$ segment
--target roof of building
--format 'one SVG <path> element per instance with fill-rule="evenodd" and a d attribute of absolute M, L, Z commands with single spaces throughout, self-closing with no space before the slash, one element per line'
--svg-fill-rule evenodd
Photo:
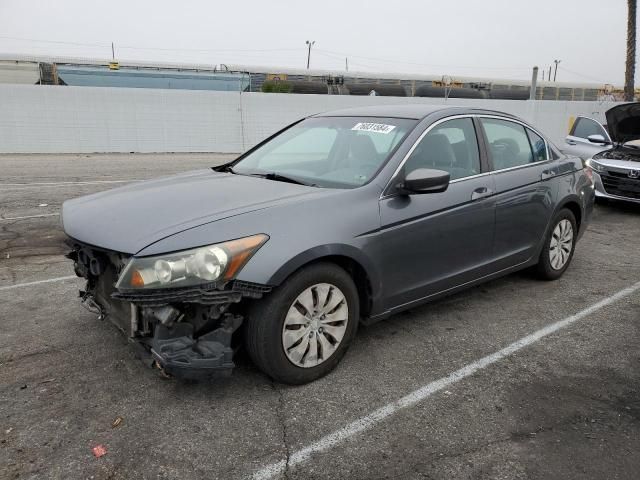
<path fill-rule="evenodd" d="M 443 75 L 435 74 L 422 74 L 395 72 L 374 72 L 335 70 L 305 69 L 273 66 L 264 66 L 233 64 L 174 63 L 170 62 L 117 59 L 121 67 L 159 68 L 189 70 L 222 71 L 252 73 L 265 73 L 310 76 L 339 76 L 362 79 L 400 81 L 443 81 Z M 107 65 L 113 60 L 105 57 L 99 58 L 16 54 L 0 52 L 0 62 L 18 63 L 23 62 L 42 62 L 81 65 Z M 529 79 L 490 78 L 477 76 L 467 76 L 453 75 L 450 80 L 459 82 L 491 83 L 527 86 L 531 83 Z M 604 84 L 592 82 L 558 82 L 538 81 L 538 87 L 565 88 L 603 88 Z"/>

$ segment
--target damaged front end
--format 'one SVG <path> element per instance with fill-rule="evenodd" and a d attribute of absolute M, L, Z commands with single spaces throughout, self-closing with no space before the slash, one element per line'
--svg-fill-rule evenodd
<path fill-rule="evenodd" d="M 258 299 L 271 290 L 271 287 L 237 280 L 230 275 L 222 274 L 228 270 L 226 263 L 221 270 L 218 279 L 197 283 L 180 278 L 169 281 L 150 280 L 152 272 L 140 269 L 148 285 L 141 285 L 136 271 L 132 274 L 132 267 L 140 260 L 132 256 L 88 246 L 69 238 L 68 244 L 72 248 L 67 257 L 73 260 L 76 274 L 86 279 L 86 287 L 80 292 L 81 304 L 101 319 L 108 319 L 119 328 L 138 349 L 139 356 L 149 364 L 160 368 L 167 374 L 181 378 L 193 380 L 229 375 L 234 367 L 233 358 L 235 347 L 234 336 L 243 321 L 240 303 L 243 299 Z M 189 264 L 182 273 L 184 277 L 188 276 Z M 229 266 L 233 261 L 233 252 L 229 252 Z M 134 279 L 123 285 L 123 277 Z M 163 270 L 156 276 L 162 278 Z"/>

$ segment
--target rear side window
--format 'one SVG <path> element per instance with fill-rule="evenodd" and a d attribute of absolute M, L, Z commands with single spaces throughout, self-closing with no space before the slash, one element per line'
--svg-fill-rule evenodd
<path fill-rule="evenodd" d="M 604 129 L 600 125 L 599 123 L 591 119 L 583 117 L 579 117 L 574 124 L 571 134 L 573 136 L 586 139 L 591 135 L 602 135 L 606 137 Z"/>
<path fill-rule="evenodd" d="M 529 139 L 533 154 L 534 160 L 535 162 L 549 160 L 548 155 L 546 143 L 544 139 L 530 129 L 526 129 Z"/>
<path fill-rule="evenodd" d="M 523 126 L 517 123 L 505 120 L 485 118 L 481 118 L 480 120 L 485 132 L 489 145 L 489 150 L 492 158 L 494 170 L 500 170 L 529 164 L 535 161 L 531 147 L 529 137 Z"/>
<path fill-rule="evenodd" d="M 438 125 L 428 132 L 416 147 L 406 162 L 404 168 L 406 174 L 418 168 L 436 169 L 449 172 L 451 180 L 468 177 L 480 173 L 480 162 L 477 138 L 472 119 L 468 117 L 446 121 Z"/>

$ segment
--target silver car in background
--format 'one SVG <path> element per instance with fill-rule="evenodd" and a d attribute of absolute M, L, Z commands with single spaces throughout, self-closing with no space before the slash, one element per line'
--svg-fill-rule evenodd
<path fill-rule="evenodd" d="M 606 127 L 594 119 L 582 116 L 578 116 L 573 124 L 569 133 L 566 137 L 564 146 L 562 148 L 562 152 L 568 155 L 577 156 L 585 160 L 602 151 L 610 149 L 613 143 Z"/>
<path fill-rule="evenodd" d="M 607 149 L 596 152 L 587 159 L 585 163 L 592 175 L 596 191 L 596 198 L 619 200 L 640 203 L 640 103 L 629 103 L 614 107 L 606 112 L 608 128 L 608 134 L 611 144 Z"/>

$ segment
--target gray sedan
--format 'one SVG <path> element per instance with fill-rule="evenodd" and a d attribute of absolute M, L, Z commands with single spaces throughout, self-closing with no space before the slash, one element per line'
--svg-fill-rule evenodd
<path fill-rule="evenodd" d="M 294 123 L 225 166 L 132 185 L 65 202 L 62 217 L 77 274 L 88 281 L 80 296 L 85 307 L 116 324 L 140 350 L 142 356 L 169 374 L 185 378 L 202 378 L 231 372 L 235 350 L 243 345 L 256 365 L 275 380 L 294 384 L 309 382 L 331 371 L 343 357 L 360 323 L 371 324 L 403 310 L 530 266 L 542 279 L 558 279 L 566 270 L 591 214 L 595 189 L 579 158 L 563 156 L 537 129 L 506 113 L 465 108 L 405 105 L 356 108 L 317 115 Z"/>

